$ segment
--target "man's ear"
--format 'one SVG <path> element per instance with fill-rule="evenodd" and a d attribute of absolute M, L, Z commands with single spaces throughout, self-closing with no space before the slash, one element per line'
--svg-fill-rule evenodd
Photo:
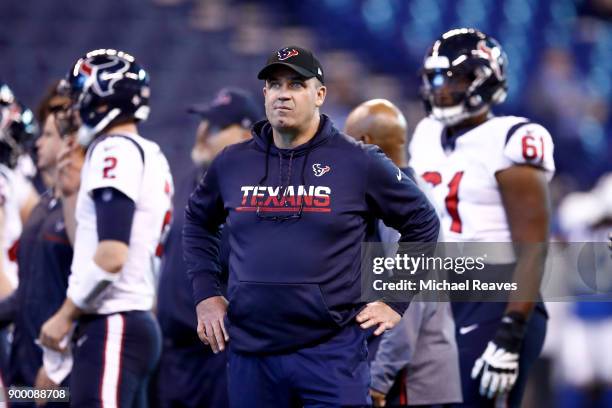
<path fill-rule="evenodd" d="M 366 133 L 361 136 L 361 140 L 366 144 L 372 144 L 372 137 L 368 134 Z"/>
<path fill-rule="evenodd" d="M 263 88 L 263 95 L 265 99 L 265 97 L 267 92 L 267 88 L 266 83 Z"/>
<path fill-rule="evenodd" d="M 322 85 L 317 88 L 317 95 L 316 99 L 315 104 L 317 107 L 321 107 L 323 104 L 326 96 L 326 92 L 327 88 L 323 85 Z"/>

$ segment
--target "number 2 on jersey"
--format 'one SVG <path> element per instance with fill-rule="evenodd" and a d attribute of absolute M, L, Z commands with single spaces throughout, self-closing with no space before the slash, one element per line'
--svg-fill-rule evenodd
<path fill-rule="evenodd" d="M 458 195 L 459 185 L 465 172 L 461 171 L 456 173 L 455 173 L 448 185 L 449 191 L 445 199 L 445 203 L 446 209 L 452 219 L 450 230 L 456 233 L 462 233 L 462 224 L 458 209 L 459 198 Z M 425 172 L 422 176 L 423 179 L 431 184 L 435 187 L 442 182 L 442 178 L 440 172 Z"/>
<path fill-rule="evenodd" d="M 114 172 L 111 171 L 115 169 L 115 168 L 117 164 L 117 160 L 114 156 L 109 156 L 104 159 L 105 166 L 103 169 L 103 178 L 112 179 L 116 178 Z"/>

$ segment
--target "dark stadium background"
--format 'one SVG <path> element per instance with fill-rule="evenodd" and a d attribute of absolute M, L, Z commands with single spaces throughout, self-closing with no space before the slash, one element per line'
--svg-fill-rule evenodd
<path fill-rule="evenodd" d="M 612 3 L 608 0 L 305 0 L 298 1 L 182 0 L 0 0 L 0 79 L 9 84 L 22 102 L 33 109 L 51 82 L 63 76 L 78 57 L 94 48 L 117 48 L 131 53 L 150 72 L 152 91 L 150 120 L 142 126 L 142 134 L 159 142 L 167 155 L 177 179 L 187 172 L 189 153 L 197 120 L 186 113 L 189 104 L 210 99 L 216 90 L 229 85 L 247 88 L 261 101 L 261 84 L 255 76 L 269 52 L 283 45 L 300 45 L 314 49 L 326 70 L 328 98 L 323 110 L 341 127 L 348 111 L 362 101 L 375 97 L 388 98 L 403 110 L 412 127 L 423 115 L 418 95 L 420 62 L 427 48 L 438 35 L 450 28 L 474 26 L 496 37 L 507 52 L 510 63 L 508 78 L 510 86 L 508 100 L 496 112 L 527 116 L 545 125 L 554 137 L 557 174 L 552 185 L 554 209 L 571 192 L 593 189 L 601 175 L 612 171 Z M 552 397 L 545 391 L 557 384 L 545 369 L 534 376 L 538 385 L 532 388 L 540 397 L 535 406 L 554 406 Z M 563 237 L 556 216 L 554 226 L 555 236 Z M 553 344 L 545 353 L 553 362 L 555 355 Z"/>

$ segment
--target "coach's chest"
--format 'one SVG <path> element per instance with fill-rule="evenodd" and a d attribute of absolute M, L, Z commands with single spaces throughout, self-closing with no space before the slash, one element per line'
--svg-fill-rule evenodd
<path fill-rule="evenodd" d="M 342 224 L 349 225 L 363 222 L 363 214 L 366 208 L 364 190 L 364 180 L 358 167 L 341 158 L 318 157 L 314 152 L 308 158 L 301 156 L 292 158 L 286 157 L 270 156 L 265 168 L 265 158 L 261 157 L 259 162 L 251 163 L 251 171 L 240 173 L 240 177 L 224 177 L 222 189 L 225 209 L 233 228 L 247 228 L 256 227 L 261 222 L 271 221 L 282 222 L 286 225 L 291 225 L 298 219 L 332 230 L 342 228 Z"/>

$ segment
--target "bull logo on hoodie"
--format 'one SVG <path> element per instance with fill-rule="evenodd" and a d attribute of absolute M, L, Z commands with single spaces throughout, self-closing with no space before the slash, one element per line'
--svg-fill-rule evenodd
<path fill-rule="evenodd" d="M 322 176 L 331 170 L 331 166 L 327 165 L 323 167 L 320 163 L 314 163 L 312 167 L 314 174 L 317 178 Z"/>

